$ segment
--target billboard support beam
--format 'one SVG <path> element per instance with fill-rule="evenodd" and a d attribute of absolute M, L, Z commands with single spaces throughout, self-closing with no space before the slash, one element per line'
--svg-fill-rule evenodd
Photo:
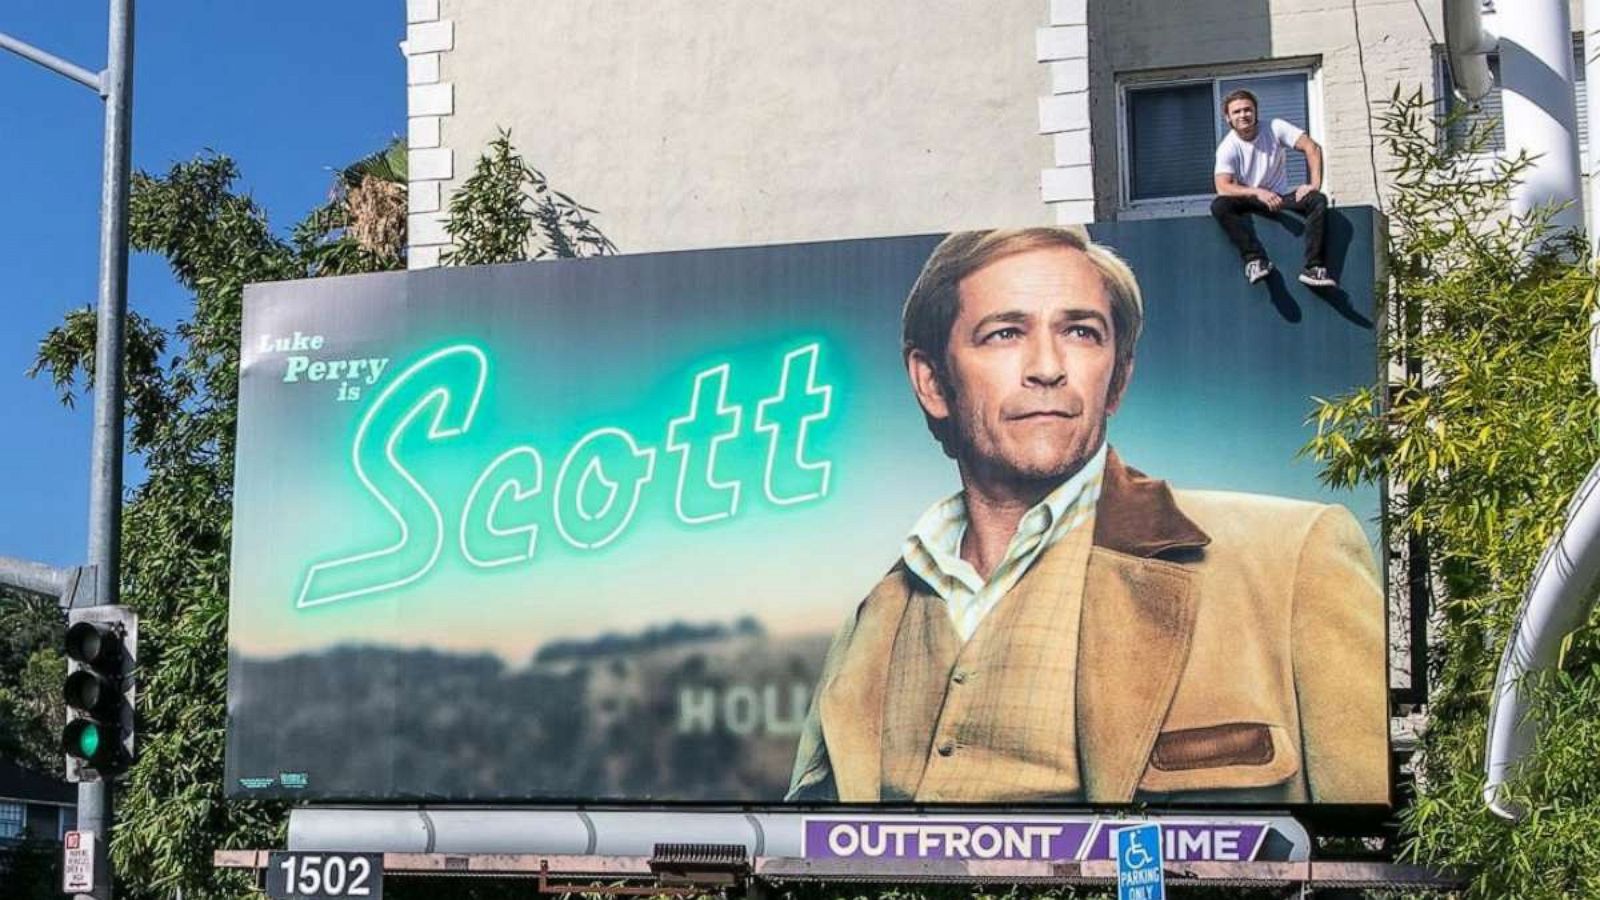
<path fill-rule="evenodd" d="M 871 860 L 821 860 L 798 857 L 756 856 L 750 859 L 751 874 L 746 886 L 753 897 L 773 885 L 812 883 L 882 883 L 1007 884 L 1108 886 L 1117 883 L 1115 860 L 1065 861 L 1008 859 L 922 862 Z M 1314 860 L 1290 862 L 1168 862 L 1165 867 L 1168 882 L 1196 888 L 1297 887 L 1334 890 L 1385 887 L 1421 892 L 1459 892 L 1469 881 L 1464 873 L 1405 864 L 1363 861 Z M 498 876 L 524 884 L 531 875 L 558 892 L 569 885 L 550 882 L 549 877 L 632 881 L 642 889 L 607 893 L 680 893 L 656 882 L 647 857 L 537 854 L 385 853 L 382 865 L 385 878 L 425 877 L 446 874 L 490 878 Z M 268 850 L 215 851 L 212 862 L 216 868 L 260 871 L 268 865 Z M 709 886 L 692 889 L 695 894 L 714 892 Z"/>

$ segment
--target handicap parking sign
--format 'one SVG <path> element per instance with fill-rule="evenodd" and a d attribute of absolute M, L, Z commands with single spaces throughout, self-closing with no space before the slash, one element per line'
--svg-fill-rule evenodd
<path fill-rule="evenodd" d="M 1117 863 L 1118 900 L 1164 900 L 1164 874 L 1162 864 L 1162 846 L 1160 824 L 1150 823 L 1119 829 L 1113 833 L 1113 846 Z"/>

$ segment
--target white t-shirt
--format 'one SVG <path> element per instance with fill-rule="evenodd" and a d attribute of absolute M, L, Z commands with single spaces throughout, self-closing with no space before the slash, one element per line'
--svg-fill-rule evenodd
<path fill-rule="evenodd" d="M 1214 173 L 1232 175 L 1235 182 L 1249 187 L 1264 188 L 1280 194 L 1289 192 L 1286 173 L 1287 150 L 1292 148 L 1305 131 L 1284 120 L 1274 118 L 1267 129 L 1258 128 L 1254 141 L 1245 141 L 1231 128 L 1216 150 Z"/>

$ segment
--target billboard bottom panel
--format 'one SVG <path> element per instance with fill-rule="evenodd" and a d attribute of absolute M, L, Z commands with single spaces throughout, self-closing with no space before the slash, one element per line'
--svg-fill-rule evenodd
<path fill-rule="evenodd" d="M 1308 860 L 1310 841 L 1304 828 L 1292 817 L 1281 815 L 1179 815 L 1132 817 L 1069 813 L 987 814 L 975 811 L 947 814 L 897 815 L 893 814 L 485 809 L 396 809 L 304 807 L 290 813 L 289 849 L 406 853 L 538 853 L 617 856 L 650 856 L 658 843 L 742 844 L 752 856 L 829 860 L 881 861 L 885 865 L 945 861 L 1090 861 L 1111 859 L 1111 835 L 1114 830 L 1149 821 L 1162 823 L 1167 862 L 1298 862 Z"/>

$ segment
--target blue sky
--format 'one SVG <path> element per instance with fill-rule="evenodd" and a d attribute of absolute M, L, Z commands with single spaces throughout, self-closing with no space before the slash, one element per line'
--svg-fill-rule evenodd
<path fill-rule="evenodd" d="M 168 0 L 137 5 L 133 159 L 135 168 L 157 172 L 208 149 L 232 156 L 241 166 L 241 186 L 262 205 L 280 234 L 325 196 L 333 170 L 378 148 L 405 129 L 405 66 L 397 45 L 404 36 L 404 0 L 231 2 Z M 68 566 L 84 561 L 90 410 L 87 399 L 71 410 L 61 407 L 48 383 L 26 378 L 39 338 L 69 310 L 94 303 L 98 256 L 97 238 L 103 104 L 90 90 L 0 50 L 0 172 L 6 174 L 0 232 L 0 534 L 0 554 Z M 6 0 L 0 7 L 0 29 L 95 72 L 104 66 L 106 47 L 106 3 L 101 0 Z M 183 314 L 190 298 L 172 282 L 162 259 L 136 254 L 130 266 L 129 306 L 167 326 Z"/>

